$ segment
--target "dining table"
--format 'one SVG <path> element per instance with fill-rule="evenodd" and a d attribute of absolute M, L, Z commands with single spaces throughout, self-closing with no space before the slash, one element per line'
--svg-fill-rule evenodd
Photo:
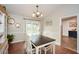
<path fill-rule="evenodd" d="M 33 45 L 36 50 L 36 52 L 35 50 L 36 54 L 39 54 L 39 49 L 43 47 L 47 46 L 51 44 L 53 47 L 53 54 L 55 54 L 55 39 L 50 38 L 45 36 L 41 36 L 40 38 L 35 41 L 31 40 L 32 45 Z"/>

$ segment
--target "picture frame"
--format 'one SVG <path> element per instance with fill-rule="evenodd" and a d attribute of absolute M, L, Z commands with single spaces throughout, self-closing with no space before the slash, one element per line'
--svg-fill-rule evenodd
<path fill-rule="evenodd" d="M 77 24 L 74 22 L 70 22 L 69 25 L 69 27 L 77 27 Z"/>
<path fill-rule="evenodd" d="M 47 20 L 46 23 L 47 26 L 53 25 L 51 24 L 53 23 L 52 20 Z"/>

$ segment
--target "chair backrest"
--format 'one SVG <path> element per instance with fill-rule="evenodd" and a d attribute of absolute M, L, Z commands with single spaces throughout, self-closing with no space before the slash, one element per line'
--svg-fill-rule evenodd
<path fill-rule="evenodd" d="M 32 54 L 32 46 L 30 38 L 31 39 L 29 36 L 27 40 L 26 38 L 26 44 L 25 42 L 26 48 L 26 53 L 28 54 Z"/>

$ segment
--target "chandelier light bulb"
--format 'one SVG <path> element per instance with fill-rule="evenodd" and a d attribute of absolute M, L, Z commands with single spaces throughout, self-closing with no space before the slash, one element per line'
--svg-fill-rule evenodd
<path fill-rule="evenodd" d="M 43 16 L 43 14 L 42 13 L 38 11 L 38 7 L 40 6 L 36 5 L 37 10 L 35 11 L 37 12 L 33 12 L 32 17 L 34 17 L 39 18 Z"/>
<path fill-rule="evenodd" d="M 41 14 L 41 17 L 43 17 L 43 14 Z"/>
<path fill-rule="evenodd" d="M 34 14 L 33 12 L 32 17 L 35 17 L 35 13 Z"/>
<path fill-rule="evenodd" d="M 40 12 L 35 13 L 38 15 L 40 15 Z"/>

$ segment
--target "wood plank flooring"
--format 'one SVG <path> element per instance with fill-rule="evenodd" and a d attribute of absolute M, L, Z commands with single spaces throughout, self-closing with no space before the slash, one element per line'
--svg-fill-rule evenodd
<path fill-rule="evenodd" d="M 23 41 L 21 42 L 13 43 L 9 44 L 8 53 L 11 54 L 23 54 L 25 50 L 25 46 L 24 48 L 25 44 L 24 46 L 25 42 Z"/>
<path fill-rule="evenodd" d="M 24 50 L 24 43 L 26 42 L 20 42 L 16 43 L 10 44 L 9 49 L 9 54 L 24 54 L 25 52 L 24 53 L 25 48 Z M 62 47 L 63 43 L 65 46 L 66 42 L 65 45 L 63 42 L 61 46 L 56 45 L 56 47 L 55 51 L 56 49 L 55 53 L 58 54 L 77 54 L 77 52 L 71 50 L 66 48 L 63 46 Z M 54 52 L 47 51 L 47 54 L 52 54 Z M 70 44 L 71 44 L 71 43 L 70 42 Z M 42 54 L 43 54 L 43 53 L 42 52 Z"/>
<path fill-rule="evenodd" d="M 66 48 L 70 49 L 74 51 L 77 51 L 77 39 L 72 37 L 64 36 L 62 36 L 61 42 L 61 46 L 65 47 Z"/>

